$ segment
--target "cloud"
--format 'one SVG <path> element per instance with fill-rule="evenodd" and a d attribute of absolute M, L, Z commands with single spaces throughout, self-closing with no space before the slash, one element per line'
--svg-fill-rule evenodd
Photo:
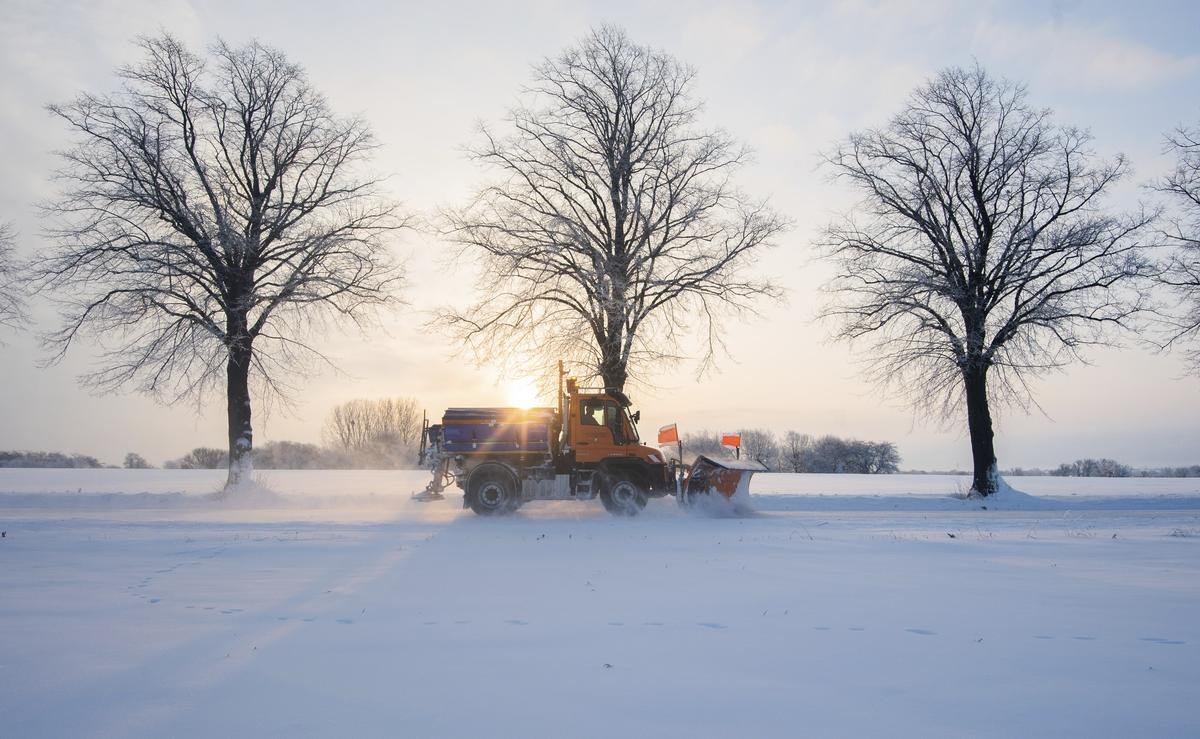
<path fill-rule="evenodd" d="M 82 90 L 109 90 L 116 86 L 111 72 L 118 64 L 135 60 L 138 52 L 131 43 L 135 35 L 169 29 L 190 40 L 200 26 L 197 15 L 188 0 L 164 0 L 152 4 L 143 0 L 107 0 L 91 3 L 74 0 L 14 0 L 0 14 L 0 104 L 0 137 L 7 145 L 6 177 L 0 181 L 0 212 L 19 221 L 29 202 L 47 194 L 51 188 L 45 173 L 54 165 L 47 152 L 64 145 L 65 130 L 42 109 L 46 103 L 67 101 Z M 23 223 L 20 229 L 28 234 L 34 230 L 31 223 Z"/>
<path fill-rule="evenodd" d="M 980 55 L 1013 63 L 1030 65 L 1032 75 L 1057 85 L 1095 89 L 1136 89 L 1155 86 L 1194 74 L 1200 69 L 1200 55 L 1176 56 L 1164 51 L 1114 35 L 1101 28 L 1050 21 L 1039 24 L 1022 26 L 1008 23 L 985 21 L 976 26 L 974 45 Z"/>
<path fill-rule="evenodd" d="M 711 5 L 697 12 L 686 21 L 683 36 L 693 43 L 697 43 L 726 58 L 739 58 L 753 51 L 765 40 L 768 34 L 759 6 L 748 2 Z"/>

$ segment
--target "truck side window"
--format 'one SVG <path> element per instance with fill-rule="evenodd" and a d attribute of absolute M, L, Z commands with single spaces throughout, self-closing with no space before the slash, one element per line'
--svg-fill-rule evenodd
<path fill-rule="evenodd" d="M 581 405 L 581 424 L 592 426 L 600 426 L 604 425 L 605 408 L 603 402 L 591 401 L 584 401 Z"/>
<path fill-rule="evenodd" d="M 614 442 L 620 444 L 625 442 L 625 432 L 619 407 L 611 401 L 605 400 L 591 400 L 581 402 L 580 409 L 580 421 L 581 425 L 607 428 L 613 434 Z"/>

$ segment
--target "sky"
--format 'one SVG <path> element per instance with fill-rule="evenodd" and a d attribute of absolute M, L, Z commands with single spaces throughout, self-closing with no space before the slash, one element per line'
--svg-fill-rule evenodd
<path fill-rule="evenodd" d="M 68 144 L 67 132 L 43 108 L 85 92 L 113 92 L 115 67 L 137 60 L 134 36 L 166 30 L 199 49 L 221 36 L 234 44 L 258 37 L 302 65 L 336 112 L 366 117 L 382 144 L 372 167 L 386 176 L 391 196 L 431 223 L 439 208 L 462 203 L 487 177 L 463 152 L 479 122 L 500 122 L 531 78 L 532 65 L 574 43 L 596 25 L 619 24 L 637 42 L 664 50 L 695 67 L 704 125 L 725 129 L 756 152 L 736 182 L 746 193 L 766 198 L 794 225 L 754 267 L 787 288 L 784 303 L 763 306 L 760 317 L 727 326 L 728 355 L 703 377 L 688 363 L 658 370 L 633 400 L 642 413 L 644 432 L 677 421 L 682 431 L 752 427 L 893 441 L 907 469 L 970 468 L 965 422 L 922 417 L 862 378 L 859 349 L 829 341 L 829 327 L 814 320 L 831 267 L 814 259 L 813 243 L 823 226 L 852 207 L 856 197 L 819 168 L 819 153 L 854 130 L 885 124 L 913 89 L 944 67 L 979 62 L 995 75 L 1026 83 L 1031 103 L 1053 109 L 1056 122 L 1091 129 L 1099 155 L 1127 154 L 1135 171 L 1109 202 L 1118 210 L 1152 198 L 1143 185 L 1168 171 L 1162 136 L 1178 125 L 1200 122 L 1200 5 L 1193 3 L 1055 2 L 596 2 L 271 2 L 160 0 L 0 1 L 0 218 L 15 225 L 26 257 L 47 248 L 36 204 L 56 193 L 54 151 Z M 307 378 L 293 403 L 256 408 L 255 439 L 320 442 L 323 420 L 333 405 L 356 397 L 415 396 L 433 417 L 450 405 L 505 405 L 520 381 L 460 355 L 448 339 L 423 328 L 442 305 L 466 306 L 474 297 L 471 266 L 448 260 L 448 246 L 430 229 L 405 233 L 394 245 L 408 266 L 403 305 L 368 332 L 330 332 L 321 343 L 338 368 Z M 1200 462 L 1200 381 L 1176 355 L 1155 353 L 1134 335 L 1120 347 L 1091 350 L 1085 362 L 1032 382 L 1037 408 L 998 413 L 997 450 L 1001 467 L 1049 467 L 1081 457 L 1112 457 L 1139 467 Z M 132 392 L 95 395 L 77 385 L 76 377 L 96 365 L 96 347 L 80 344 L 64 361 L 46 368 L 37 332 L 54 326 L 53 305 L 35 295 L 32 331 L 0 335 L 4 360 L 0 388 L 0 449 L 56 450 L 88 454 L 116 464 L 131 450 L 158 464 L 199 445 L 224 446 L 224 402 L 163 406 Z"/>

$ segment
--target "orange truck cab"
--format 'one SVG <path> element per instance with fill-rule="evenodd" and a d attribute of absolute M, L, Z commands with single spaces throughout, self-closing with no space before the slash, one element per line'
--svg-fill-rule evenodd
<path fill-rule="evenodd" d="M 629 414 L 630 402 L 624 393 L 612 390 L 604 391 L 580 392 L 573 379 L 568 379 L 566 397 L 568 412 L 568 424 L 562 447 L 574 451 L 574 461 L 578 464 L 596 464 L 608 461 L 642 460 L 651 464 L 662 464 L 662 455 L 658 449 L 641 444 L 635 423 L 640 417 L 639 413 Z"/>

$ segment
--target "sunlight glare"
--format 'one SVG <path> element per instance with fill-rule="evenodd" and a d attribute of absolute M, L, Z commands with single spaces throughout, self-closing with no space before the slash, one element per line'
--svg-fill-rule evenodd
<path fill-rule="evenodd" d="M 535 406 L 539 403 L 539 398 L 536 385 L 532 379 L 524 378 L 519 380 L 509 381 L 507 385 L 508 393 L 508 404 L 513 407 L 527 409 Z"/>

